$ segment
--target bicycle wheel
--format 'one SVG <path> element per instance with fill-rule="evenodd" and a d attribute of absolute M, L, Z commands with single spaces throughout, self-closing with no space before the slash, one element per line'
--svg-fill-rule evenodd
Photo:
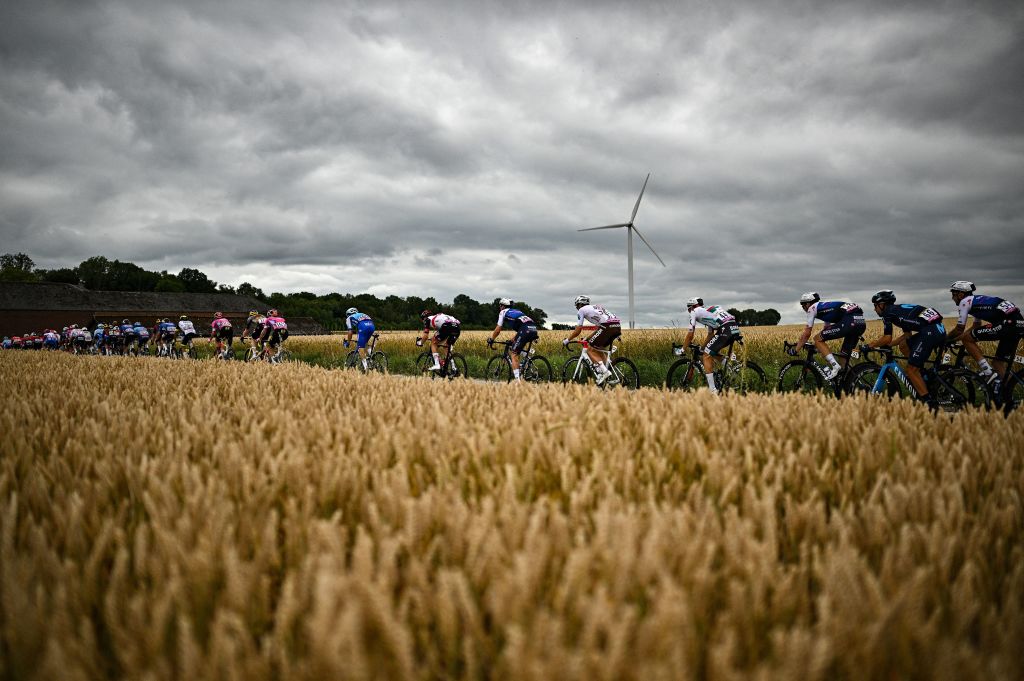
<path fill-rule="evenodd" d="M 778 392 L 790 392 L 811 393 L 819 391 L 822 386 L 821 376 L 816 369 L 804 360 L 794 360 L 785 364 L 780 371 L 777 388 Z"/>
<path fill-rule="evenodd" d="M 436 376 L 436 372 L 429 371 L 429 367 L 433 365 L 433 355 L 428 351 L 420 354 L 417 358 L 416 362 L 417 374 L 424 376 Z"/>
<path fill-rule="evenodd" d="M 552 369 L 550 363 L 546 357 L 539 355 L 535 355 L 530 358 L 522 368 L 521 375 L 522 379 L 528 382 L 535 383 L 544 383 L 552 381 Z"/>
<path fill-rule="evenodd" d="M 460 354 L 452 353 L 448 362 L 446 374 L 449 379 L 468 378 L 468 366 L 464 357 Z"/>
<path fill-rule="evenodd" d="M 990 395 L 987 387 L 977 374 L 968 369 L 963 368 L 939 371 L 931 387 L 941 410 L 952 412 L 959 411 L 968 407 L 981 408 L 986 408 L 989 403 Z"/>
<path fill-rule="evenodd" d="M 594 377 L 593 372 L 587 363 L 577 357 L 569 360 L 563 365 L 562 372 L 562 383 L 574 383 L 583 385 L 594 383 Z"/>
<path fill-rule="evenodd" d="M 636 365 L 629 359 L 624 357 L 620 357 L 613 360 L 611 364 L 611 375 L 604 382 L 601 386 L 607 389 L 620 389 L 633 390 L 638 389 L 640 384 L 638 371 Z"/>
<path fill-rule="evenodd" d="M 509 360 L 503 355 L 494 355 L 488 362 L 485 371 L 484 379 L 488 381 L 501 382 L 509 382 L 512 378 L 512 368 Z"/>
<path fill-rule="evenodd" d="M 867 362 L 856 366 L 850 373 L 846 389 L 849 394 L 873 393 L 882 369 L 879 365 Z M 898 396 L 901 392 L 899 383 L 890 373 L 886 371 L 883 384 L 880 389 L 879 393 L 891 398 Z"/>
<path fill-rule="evenodd" d="M 742 363 L 738 362 L 732 363 L 728 369 L 728 378 L 722 390 L 744 394 L 758 392 L 766 392 L 768 386 L 767 377 L 763 369 L 753 361 Z"/>
<path fill-rule="evenodd" d="M 368 363 L 370 370 L 376 371 L 382 373 L 386 373 L 388 369 L 388 359 L 385 353 L 381 351 L 376 351 L 369 357 Z"/>
<path fill-rule="evenodd" d="M 670 390 L 693 390 L 696 386 L 696 380 L 699 373 L 688 358 L 684 358 L 678 360 L 671 365 L 668 371 L 665 383 L 665 387 Z"/>
<path fill-rule="evenodd" d="M 361 359 L 357 350 L 351 350 L 347 355 L 345 361 L 345 366 L 350 369 L 359 367 L 358 368 L 362 369 Z"/>

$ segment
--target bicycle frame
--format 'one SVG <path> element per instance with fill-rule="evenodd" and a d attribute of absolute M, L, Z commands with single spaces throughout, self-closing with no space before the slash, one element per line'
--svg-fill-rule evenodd
<path fill-rule="evenodd" d="M 578 343 L 581 347 L 580 357 L 571 380 L 576 381 L 580 376 L 580 372 L 585 371 L 584 366 L 588 367 L 590 371 L 596 373 L 587 350 L 591 347 L 589 341 L 584 340 L 571 342 Z M 617 347 L 613 343 L 607 351 L 601 348 L 593 348 L 594 350 L 604 353 L 606 362 L 612 375 L 610 380 L 614 380 L 614 382 L 620 382 L 624 376 L 610 362 L 611 355 L 617 351 Z"/>

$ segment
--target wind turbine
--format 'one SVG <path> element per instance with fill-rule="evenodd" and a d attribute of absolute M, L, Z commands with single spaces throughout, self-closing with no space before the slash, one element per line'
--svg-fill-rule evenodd
<path fill-rule="evenodd" d="M 582 232 L 626 227 L 627 231 L 628 288 L 629 310 L 629 328 L 633 329 L 635 325 L 634 304 L 633 248 L 633 236 L 634 232 L 651 251 L 663 266 L 668 267 L 653 248 L 635 227 L 634 222 L 650 173 L 648 173 L 631 215 L 629 222 L 577 230 Z"/>

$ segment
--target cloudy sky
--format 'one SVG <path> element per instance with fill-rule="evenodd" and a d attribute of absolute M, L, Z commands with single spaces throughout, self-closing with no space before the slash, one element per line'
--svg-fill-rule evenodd
<path fill-rule="evenodd" d="M 780 309 L 786 321 L 797 321 L 801 291 L 863 302 L 878 288 L 894 288 L 902 300 L 953 307 L 945 290 L 952 279 L 974 278 L 985 291 L 1024 300 L 1024 2 L 808 3 L 385 2 L 4 0 L 0 16 L 0 251 L 27 251 L 40 266 L 72 265 L 96 253 L 133 261 L 153 270 L 197 267 L 222 283 L 251 282 L 267 291 L 339 291 L 486 299 L 506 295 L 542 307 L 557 321 L 573 318 L 572 297 L 584 291 L 626 317 L 626 238 L 622 229 L 579 234 L 576 229 L 627 221 L 647 172 L 652 175 L 635 223 L 669 266 L 664 267 L 636 241 L 637 324 L 661 326 L 682 318 L 682 301 L 693 294 L 730 306 Z"/>

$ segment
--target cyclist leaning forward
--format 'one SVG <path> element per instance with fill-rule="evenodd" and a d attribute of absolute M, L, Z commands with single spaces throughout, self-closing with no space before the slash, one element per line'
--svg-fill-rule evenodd
<path fill-rule="evenodd" d="M 840 301 L 821 301 L 818 292 L 808 292 L 801 295 L 800 304 L 807 314 L 806 327 L 791 354 L 795 355 L 811 335 L 814 322 L 818 318 L 825 323 L 825 328 L 814 337 L 814 344 L 819 353 L 825 358 L 829 365 L 825 377 L 831 381 L 848 362 L 848 357 L 866 330 L 866 324 L 862 308 L 855 303 Z M 841 350 L 846 356 L 842 357 L 841 362 L 837 360 L 825 341 L 843 338 Z"/>
<path fill-rule="evenodd" d="M 262 330 L 257 340 L 258 343 L 265 343 L 271 350 L 275 350 L 282 343 L 288 338 L 288 327 L 284 318 L 280 316 L 277 309 L 269 309 L 263 321 Z"/>
<path fill-rule="evenodd" d="M 702 298 L 694 297 L 688 300 L 686 304 L 690 317 L 688 330 L 683 343 L 684 348 L 689 346 L 694 336 L 697 323 L 704 324 L 708 329 L 703 349 L 702 362 L 706 379 L 710 392 L 715 395 L 719 394 L 714 375 L 715 361 L 721 361 L 720 350 L 743 338 L 734 316 L 725 309 L 717 305 L 705 306 Z"/>
<path fill-rule="evenodd" d="M 610 349 L 613 341 L 621 336 L 621 320 L 601 306 L 592 304 L 589 296 L 581 295 L 575 298 L 574 302 L 578 316 L 578 324 L 567 338 L 563 339 L 563 346 L 567 347 L 570 341 L 580 335 L 586 322 L 598 327 L 586 340 L 588 344 L 586 351 L 592 363 L 596 374 L 596 381 L 598 385 L 603 384 L 610 374 L 610 367 L 606 365 L 605 360 L 610 361 Z"/>
<path fill-rule="evenodd" d="M 211 326 L 211 340 L 216 340 L 216 352 L 219 357 L 226 345 L 227 351 L 232 352 L 233 336 L 233 329 L 229 319 L 224 316 L 222 312 L 216 311 Z"/>
<path fill-rule="evenodd" d="M 949 334 L 949 341 L 960 339 L 970 354 L 978 362 L 983 380 L 991 384 L 996 395 L 1000 393 L 1000 379 L 1008 363 L 1012 362 L 1021 338 L 1024 334 L 1024 318 L 1020 309 L 1012 302 L 998 297 L 975 294 L 975 284 L 968 281 L 957 281 L 952 284 L 950 290 L 953 301 L 958 305 L 958 318 L 956 326 Z M 984 357 L 977 341 L 997 341 L 994 364 L 995 371 Z M 970 330 L 965 332 L 968 315 L 975 317 L 975 322 Z"/>
<path fill-rule="evenodd" d="M 436 332 L 430 343 L 433 360 L 433 365 L 427 369 L 430 371 L 437 371 L 441 369 L 439 357 L 439 343 L 444 342 L 450 349 L 459 338 L 461 331 L 461 322 L 452 316 L 442 313 L 433 314 L 428 310 L 423 310 L 420 316 L 424 326 L 421 337 L 416 339 L 416 346 L 422 346 L 432 330 Z"/>
<path fill-rule="evenodd" d="M 251 342 L 251 347 L 256 348 L 258 339 L 263 330 L 265 318 L 255 310 L 251 310 L 248 314 L 245 326 L 241 335 L 241 339 L 243 342 L 247 339 Z"/>
<path fill-rule="evenodd" d="M 521 311 L 511 307 L 512 301 L 507 298 L 500 298 L 499 303 L 499 313 L 496 327 L 487 341 L 488 347 L 492 347 L 495 340 L 507 324 L 516 334 L 509 348 L 510 358 L 514 380 L 520 381 L 520 369 L 519 354 L 527 344 L 538 339 L 538 333 L 536 323 Z"/>
<path fill-rule="evenodd" d="M 899 346 L 907 358 L 906 374 L 918 395 L 919 401 L 927 403 L 932 410 L 936 410 L 938 406 L 933 396 L 929 394 L 921 372 L 933 351 L 943 346 L 946 341 L 946 332 L 942 322 L 942 316 L 934 308 L 909 304 L 895 305 L 896 297 L 892 290 L 882 290 L 873 295 L 871 301 L 877 314 L 883 319 L 883 336 L 869 343 L 869 347 L 892 347 Z M 900 328 L 904 333 L 894 340 L 892 337 L 894 325 Z"/>
<path fill-rule="evenodd" d="M 359 312 L 356 307 L 350 307 L 346 312 L 346 320 L 347 334 L 343 342 L 343 347 L 348 348 L 354 332 L 357 334 L 357 349 L 364 370 L 368 369 L 366 345 L 376 330 L 373 319 L 367 314 Z"/>

